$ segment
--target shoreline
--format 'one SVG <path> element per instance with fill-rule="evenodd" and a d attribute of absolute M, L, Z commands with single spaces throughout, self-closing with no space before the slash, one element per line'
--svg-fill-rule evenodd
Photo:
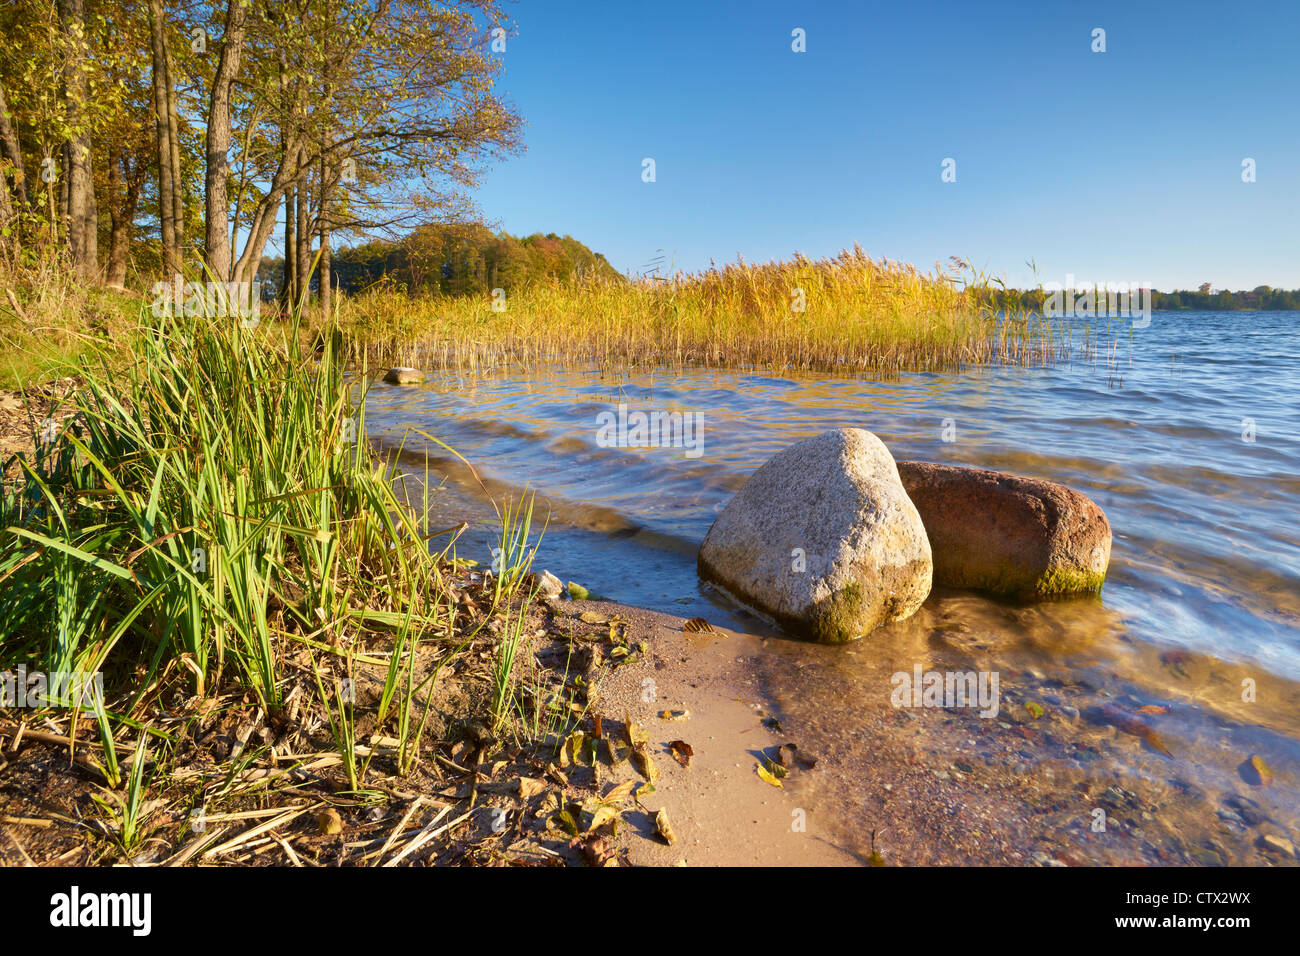
<path fill-rule="evenodd" d="M 987 669 L 986 648 L 970 631 L 981 615 L 974 596 L 939 595 L 914 616 L 842 648 L 793 640 L 755 619 L 741 630 L 712 623 L 711 631 L 686 632 L 684 617 L 607 601 L 536 601 L 552 613 L 529 642 L 554 662 L 558 640 L 576 648 L 572 622 L 586 613 L 626 621 L 628 646 L 647 641 L 646 657 L 607 671 L 589 713 L 603 715 L 608 733 L 626 715 L 645 732 L 658 774 L 653 792 L 641 792 L 642 777 L 623 764 L 613 780 L 637 786 L 636 806 L 627 808 L 614 843 L 620 860 L 636 865 L 1155 865 L 1295 862 L 1300 822 L 1290 807 L 1270 805 L 1295 787 L 1291 768 L 1279 765 L 1279 786 L 1269 793 L 1219 776 L 1217 796 L 1183 780 L 1176 763 L 1190 754 L 1167 755 L 1095 705 L 1113 691 L 1091 681 L 1098 664 L 1068 646 L 1058 667 L 1003 673 L 1001 712 L 992 721 L 952 708 L 910 710 L 889 704 L 888 675 L 924 660 L 926 668 Z M 516 835 L 547 846 L 540 860 L 582 860 L 575 843 L 558 843 L 537 800 L 497 799 L 497 805 L 519 813 Z M 490 761 L 471 764 L 454 800 L 512 792 Z M 795 759 L 780 788 L 762 780 L 757 768 L 788 742 L 817 764 L 808 768 Z M 493 835 L 481 823 L 439 847 L 439 861 L 478 851 Z M 564 800 L 600 793 L 602 771 L 548 791 Z M 1224 678 L 1203 661 L 1186 655 L 1182 662 L 1203 688 Z M 23 415 L 13 414 L 2 437 L 29 446 L 33 437 Z M 665 809 L 678 840 L 670 847 L 655 834 L 654 813 Z M 511 772 L 532 779 L 550 777 L 547 761 L 528 767 L 514 760 Z M 694 750 L 688 768 L 673 760 L 669 744 L 683 739 Z M 1227 833 L 1210 834 L 1218 801 L 1231 819 Z M 1099 834 L 1088 827 L 1097 809 L 1106 811 L 1111 828 Z M 464 749 L 446 752 L 453 765 L 470 762 Z M 660 720 L 664 711 L 690 711 L 686 720 Z M 541 666 L 551 678 L 561 675 L 560 662 Z M 348 818 L 347 830 L 355 843 L 360 822 Z M 391 826 L 399 806 L 376 827 Z"/>
<path fill-rule="evenodd" d="M 1217 794 L 1187 780 L 1187 761 L 1209 759 L 1178 740 L 1170 754 L 1146 721 L 1136 728 L 1112 706 L 1090 703 L 1108 691 L 1033 671 L 1004 673 L 999 714 L 989 720 L 964 707 L 900 708 L 891 704 L 889 679 L 900 658 L 929 661 L 927 669 L 968 668 L 971 661 L 963 624 L 933 606 L 848 647 L 810 644 L 774 633 L 757 622 L 749 632 L 714 625 L 712 633 L 687 633 L 681 617 L 609 602 L 565 601 L 570 616 L 588 611 L 628 620 L 629 642 L 649 641 L 649 659 L 617 671 L 601 684 L 600 705 L 645 727 L 663 777 L 644 806 L 667 809 L 680 839 L 675 847 L 634 839 L 627 843 L 631 862 L 663 865 L 804 865 L 1153 866 L 1297 863 L 1294 848 L 1300 820 L 1276 787 L 1228 779 L 1216 767 Z M 817 760 L 811 770 L 796 761 L 779 789 L 759 779 L 758 763 L 786 743 L 796 743 L 800 757 Z M 689 769 L 678 766 L 667 751 L 673 739 L 685 740 L 695 750 Z M 661 710 L 690 711 L 684 721 L 659 720 Z M 640 698 L 646 679 L 655 681 L 652 701 Z M 793 829 L 795 811 L 802 811 L 803 831 Z"/>

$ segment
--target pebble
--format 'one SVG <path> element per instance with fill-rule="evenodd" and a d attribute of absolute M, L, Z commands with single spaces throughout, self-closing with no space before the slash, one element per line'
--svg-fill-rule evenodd
<path fill-rule="evenodd" d="M 1273 835 L 1264 835 L 1259 838 L 1257 844 L 1263 850 L 1285 856 L 1295 857 L 1300 856 L 1294 844 L 1285 838 Z"/>

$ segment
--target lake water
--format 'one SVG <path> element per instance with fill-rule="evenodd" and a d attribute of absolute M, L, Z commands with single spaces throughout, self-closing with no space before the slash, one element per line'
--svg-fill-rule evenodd
<path fill-rule="evenodd" d="M 1038 682 L 1023 692 L 1150 705 L 1172 711 L 1159 728 L 1193 761 L 1184 771 L 1216 798 L 1246 789 L 1235 770 L 1238 752 L 1260 752 L 1278 775 L 1269 797 L 1294 821 L 1300 711 L 1300 351 L 1296 338 L 1297 313 L 1156 313 L 1145 329 L 1101 321 L 1093 324 L 1116 348 L 1046 368 L 991 368 L 878 382 L 803 374 L 790 376 L 695 370 L 626 375 L 565 371 L 519 376 L 432 375 L 422 387 L 374 386 L 368 404 L 368 429 L 381 446 L 405 442 L 409 461 L 429 460 L 435 473 L 447 476 L 439 510 L 477 523 L 459 552 L 486 562 L 489 515 L 481 491 L 449 457 L 406 429 L 427 429 L 466 457 L 495 496 L 533 489 L 549 522 L 536 562 L 613 600 L 753 630 L 757 624 L 699 584 L 695 554 L 713 519 L 755 468 L 795 441 L 837 426 L 864 427 L 881 437 L 896 457 L 979 466 L 1060 481 L 1090 496 L 1107 512 L 1115 536 L 1109 573 L 1102 596 L 1023 607 L 956 592 L 934 594 L 916 622 L 872 635 L 835 659 L 814 655 L 846 680 L 880 684 L 877 647 L 891 668 L 910 670 L 916 628 L 962 627 L 966 659 Z M 699 455 L 681 448 L 602 447 L 599 416 L 620 404 L 632 411 L 695 413 L 703 420 Z M 770 660 L 769 684 L 780 698 L 789 656 L 800 652 L 783 641 Z M 1144 774 L 1145 751 L 1116 771 Z"/>

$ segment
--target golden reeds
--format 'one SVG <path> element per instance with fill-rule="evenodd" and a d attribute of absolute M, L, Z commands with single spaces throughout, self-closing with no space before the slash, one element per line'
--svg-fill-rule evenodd
<path fill-rule="evenodd" d="M 988 306 L 978 290 L 988 287 L 981 275 L 939 270 L 927 274 L 910 265 L 872 258 L 856 247 L 830 259 L 814 261 L 803 257 L 760 265 L 739 262 L 700 273 L 617 281 L 592 278 L 535 285 L 501 297 L 475 297 L 410 299 L 390 293 L 363 294 L 347 300 L 340 317 L 355 347 L 376 362 L 464 370 L 553 366 L 627 368 L 690 366 L 832 371 L 847 374 L 888 375 L 906 371 L 948 370 L 982 364 L 1046 365 L 1061 354 L 1062 341 L 1048 324 L 1027 315 L 1005 315 Z"/>

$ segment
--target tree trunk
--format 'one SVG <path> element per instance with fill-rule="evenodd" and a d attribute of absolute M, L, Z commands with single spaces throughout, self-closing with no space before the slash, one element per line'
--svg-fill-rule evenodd
<path fill-rule="evenodd" d="M 319 166 L 319 182 L 318 186 L 319 200 L 318 218 L 319 226 L 319 291 L 321 315 L 322 320 L 327 322 L 331 317 L 332 296 L 331 281 L 332 259 L 330 244 L 330 224 L 327 214 L 328 183 L 326 159 L 322 156 Z"/>
<path fill-rule="evenodd" d="M 94 186 L 93 167 L 88 165 L 88 185 L 87 206 L 83 223 L 83 254 L 86 265 L 85 274 L 87 279 L 97 281 L 100 277 L 98 258 L 98 237 L 99 219 L 98 200 Z"/>
<path fill-rule="evenodd" d="M 64 73 L 65 93 L 70 124 L 79 130 L 70 137 L 68 144 L 67 211 L 68 221 L 67 240 L 74 268 L 82 281 L 90 281 L 97 275 L 96 244 L 92 240 L 98 225 L 89 221 L 94 214 L 93 179 L 90 150 L 90 134 L 85 128 L 88 98 L 87 49 L 85 38 L 85 21 L 84 0 L 59 0 L 59 14 L 63 32 L 71 42 Z"/>
<path fill-rule="evenodd" d="M 231 275 L 231 250 L 229 240 L 228 155 L 231 139 L 231 86 L 239 70 L 246 29 L 246 8 L 242 0 L 228 0 L 222 49 L 213 82 L 209 107 L 206 152 L 205 191 L 205 254 L 209 270 L 220 281 L 227 281 Z"/>
<path fill-rule="evenodd" d="M 295 304 L 300 308 L 304 308 L 310 293 L 311 257 L 311 235 L 309 223 L 309 193 L 307 187 L 307 171 L 305 166 L 306 148 L 300 147 L 298 157 L 298 166 L 300 173 L 296 191 L 296 238 L 297 242 L 295 257 L 296 276 L 295 287 Z"/>
<path fill-rule="evenodd" d="M 106 267 L 106 285 L 120 289 L 125 285 L 127 233 L 129 223 L 124 214 L 124 203 L 119 203 L 119 195 L 121 191 L 121 177 L 119 167 L 119 156 L 115 147 L 110 146 L 108 176 L 110 229 L 108 256 Z"/>
<path fill-rule="evenodd" d="M 4 183 L 0 182 L 0 229 L 6 229 L 10 227 L 14 221 L 15 217 L 15 213 L 8 187 Z M 15 242 L 18 238 L 14 236 Z"/>
<path fill-rule="evenodd" d="M 0 89 L 0 137 L 3 141 L 4 153 L 13 169 L 13 188 L 24 210 L 32 210 L 26 179 L 24 164 L 17 136 L 2 89 Z"/>
<path fill-rule="evenodd" d="M 175 167 L 173 159 L 177 144 L 172 140 L 169 103 L 172 98 L 169 86 L 162 5 L 160 0 L 149 0 L 152 59 L 154 117 L 157 137 L 157 157 L 159 172 L 158 204 L 161 229 L 161 255 L 164 281 L 170 284 L 181 269 L 175 216 L 173 171 Z"/>
<path fill-rule="evenodd" d="M 294 207 L 295 209 L 294 190 L 291 186 L 284 194 L 284 213 L 285 217 L 284 238 L 283 277 L 281 293 L 282 311 L 291 312 L 295 300 L 295 288 L 297 277 L 295 262 L 295 256 L 297 249 L 294 228 L 295 222 Z"/>
<path fill-rule="evenodd" d="M 164 64 L 166 71 L 165 86 L 167 113 L 170 141 L 172 145 L 170 157 L 172 168 L 171 178 L 172 186 L 172 216 L 175 226 L 175 259 L 179 264 L 184 264 L 185 248 L 186 218 L 184 204 L 184 183 L 181 172 L 181 151 L 175 77 L 171 54 L 164 35 L 163 40 Z"/>
<path fill-rule="evenodd" d="M 59 173 L 58 180 L 59 200 L 58 213 L 59 235 L 67 237 L 69 233 L 68 225 L 69 221 L 69 191 L 71 163 L 70 154 L 70 146 L 69 142 L 64 142 L 60 148 L 59 159 Z"/>
<path fill-rule="evenodd" d="M 332 301 L 331 280 L 332 260 L 330 244 L 330 231 L 327 224 L 322 220 L 319 234 L 320 250 L 318 276 L 321 314 L 322 320 L 329 321 L 331 317 Z"/>
<path fill-rule="evenodd" d="M 255 270 L 262 257 L 263 251 L 275 225 L 281 200 L 286 202 L 286 211 L 292 204 L 287 197 L 287 191 L 291 190 L 296 174 L 291 158 L 297 157 L 298 143 L 296 135 L 291 135 L 286 142 L 279 167 L 273 176 L 270 187 L 256 207 L 251 218 L 248 242 L 235 265 L 233 276 L 234 281 L 248 281 L 255 276 Z M 250 265 L 253 271 L 250 277 Z"/>

